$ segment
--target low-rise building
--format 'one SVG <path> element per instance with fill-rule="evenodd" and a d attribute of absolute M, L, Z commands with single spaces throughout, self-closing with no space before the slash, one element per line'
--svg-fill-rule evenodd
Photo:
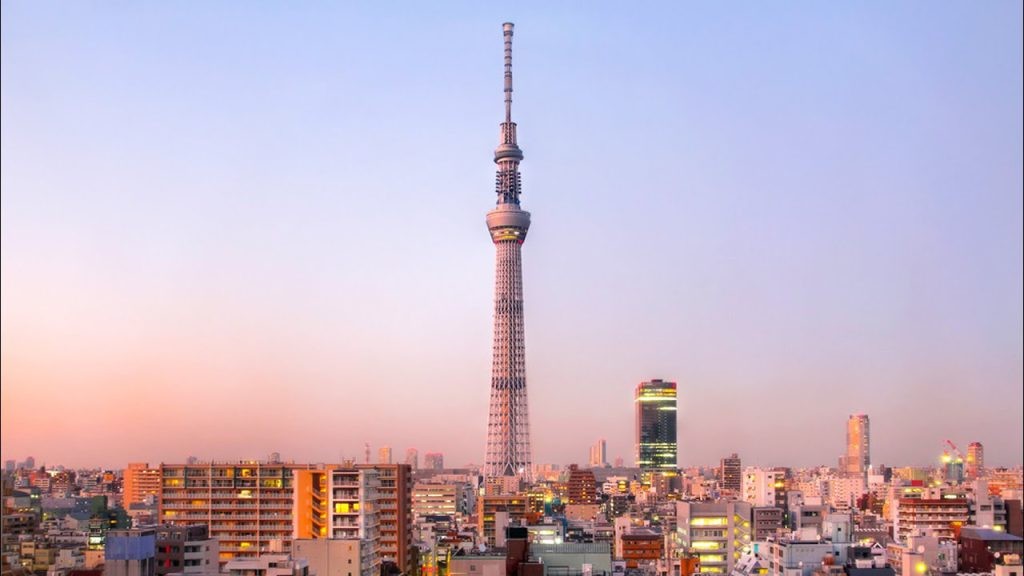
<path fill-rule="evenodd" d="M 310 576 L 308 564 L 305 560 L 293 559 L 287 554 L 266 554 L 253 558 L 236 558 L 227 562 L 222 573 L 231 576 Z"/>
<path fill-rule="evenodd" d="M 961 530 L 959 536 L 960 550 L 960 559 L 959 568 L 961 572 L 992 572 L 997 558 L 1006 555 L 1024 555 L 1024 540 L 1020 537 L 1001 531 L 973 526 L 964 526 Z"/>

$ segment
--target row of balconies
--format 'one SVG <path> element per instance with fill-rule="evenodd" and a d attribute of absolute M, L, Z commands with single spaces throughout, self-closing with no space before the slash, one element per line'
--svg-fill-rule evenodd
<path fill-rule="evenodd" d="M 221 503 L 215 502 L 211 504 L 207 503 L 201 504 L 186 504 L 170 503 L 164 506 L 164 510 L 226 510 L 241 509 L 248 510 L 252 509 L 261 510 L 290 510 L 293 506 L 289 503 L 255 503 L 241 502 Z"/>
<path fill-rule="evenodd" d="M 213 523 L 210 528 L 212 530 L 248 530 L 261 528 L 259 524 L 235 524 L 217 523 Z"/>

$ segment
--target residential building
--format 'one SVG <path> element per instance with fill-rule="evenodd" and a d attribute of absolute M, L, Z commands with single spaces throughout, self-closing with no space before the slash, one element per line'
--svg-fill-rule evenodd
<path fill-rule="evenodd" d="M 381 562 L 393 562 L 402 572 L 409 573 L 415 572 L 412 533 L 413 516 L 411 507 L 412 493 L 412 468 L 406 464 L 383 464 L 375 466 L 357 466 L 361 469 L 375 469 L 379 474 L 380 485 L 378 493 L 378 505 L 380 516 L 380 543 L 379 552 Z"/>
<path fill-rule="evenodd" d="M 768 469 L 749 467 L 743 473 L 742 488 L 743 500 L 752 505 L 761 507 L 772 506 L 785 506 L 785 471 L 777 469 Z"/>
<path fill-rule="evenodd" d="M 307 561 L 310 574 L 314 576 L 378 576 L 380 572 L 376 560 L 376 555 L 369 542 L 358 538 L 333 538 L 331 539 L 296 539 L 293 543 L 292 558 Z"/>
<path fill-rule="evenodd" d="M 128 509 L 135 503 L 142 503 L 147 496 L 159 497 L 161 486 L 160 468 L 151 468 L 148 463 L 129 463 L 123 473 L 123 508 Z"/>
<path fill-rule="evenodd" d="M 104 571 L 105 576 L 155 576 L 156 562 L 155 558 L 156 548 L 156 534 L 154 529 L 146 528 L 144 529 L 110 530 L 106 536 L 104 551 L 105 566 Z"/>
<path fill-rule="evenodd" d="M 524 494 L 510 494 L 490 495 L 486 494 L 478 498 L 478 533 L 487 547 L 504 546 L 505 531 L 513 522 L 517 524 L 527 522 L 529 511 L 529 498 Z"/>
<path fill-rule="evenodd" d="M 743 473 L 741 465 L 741 460 L 737 453 L 733 453 L 730 457 L 722 458 L 718 473 L 721 492 L 733 495 L 739 495 L 743 487 Z"/>
<path fill-rule="evenodd" d="M 227 562 L 222 573 L 228 576 L 311 576 L 307 561 L 300 559 L 293 559 L 287 554 L 274 553 L 276 554 L 266 554 L 253 558 L 237 558 Z"/>
<path fill-rule="evenodd" d="M 991 572 L 997 558 L 1006 555 L 1016 555 L 1020 557 L 1024 552 L 1024 538 L 1001 531 L 973 526 L 964 526 L 959 533 L 960 557 L 959 571 L 971 573 Z"/>
<path fill-rule="evenodd" d="M 781 507 L 770 506 L 772 507 L 752 507 L 751 534 L 752 541 L 760 541 L 768 538 L 777 536 L 783 527 L 784 511 Z"/>
<path fill-rule="evenodd" d="M 290 553 L 292 538 L 331 538 L 354 537 L 371 541 L 374 548 L 378 547 L 384 510 L 379 510 L 378 495 L 382 481 L 374 466 L 354 468 L 350 465 L 269 464 L 255 461 L 234 463 L 164 464 L 160 466 L 162 481 L 159 512 L 160 523 L 180 526 L 209 525 L 210 537 L 220 540 L 219 561 L 223 563 L 235 558 L 250 558 L 269 553 Z M 394 513 L 392 502 L 387 513 Z M 397 523 L 397 517 L 387 519 Z M 395 496 L 392 488 L 388 495 Z"/>
<path fill-rule="evenodd" d="M 968 520 L 968 502 L 965 498 L 947 494 L 952 497 L 930 498 L 900 498 L 894 501 L 895 512 L 893 530 L 894 538 L 904 542 L 909 535 L 921 533 L 926 535 L 933 534 L 940 538 L 953 539 L 955 527 L 963 526 Z"/>
<path fill-rule="evenodd" d="M 625 561 L 627 569 L 653 568 L 662 558 L 664 554 L 664 540 L 661 533 L 647 528 L 635 528 L 621 536 L 622 555 L 621 559 Z"/>
<path fill-rule="evenodd" d="M 579 468 L 575 463 L 569 466 L 569 473 L 567 491 L 568 493 L 567 504 L 598 504 L 596 481 L 594 474 L 591 470 Z"/>
<path fill-rule="evenodd" d="M 967 448 L 965 467 L 966 479 L 973 480 L 982 477 L 985 471 L 984 462 L 984 448 L 981 442 L 971 442 Z"/>
<path fill-rule="evenodd" d="M 210 537 L 208 525 L 194 525 L 192 526 L 156 526 L 155 531 L 155 576 L 166 576 L 170 574 L 216 574 L 219 570 L 219 541 Z"/>

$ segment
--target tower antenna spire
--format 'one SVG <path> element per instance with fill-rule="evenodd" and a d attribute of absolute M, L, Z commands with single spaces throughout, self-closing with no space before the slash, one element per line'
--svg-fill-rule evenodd
<path fill-rule="evenodd" d="M 514 23 L 509 22 L 503 23 L 504 47 L 504 84 L 505 106 L 505 122 L 511 123 L 511 112 L 513 85 L 512 66 L 512 44 Z"/>

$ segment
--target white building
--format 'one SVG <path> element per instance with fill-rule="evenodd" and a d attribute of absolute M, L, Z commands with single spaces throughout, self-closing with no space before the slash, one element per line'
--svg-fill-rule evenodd
<path fill-rule="evenodd" d="M 752 507 L 748 502 L 676 502 L 676 511 L 677 533 L 680 549 L 698 555 L 702 572 L 731 573 L 735 560 L 751 547 L 751 521 Z"/>
<path fill-rule="evenodd" d="M 742 482 L 742 488 L 743 500 L 754 506 L 775 506 L 777 502 L 777 496 L 781 496 L 785 488 L 785 475 L 783 471 L 760 469 L 762 468 L 747 467 L 744 471 Z"/>

